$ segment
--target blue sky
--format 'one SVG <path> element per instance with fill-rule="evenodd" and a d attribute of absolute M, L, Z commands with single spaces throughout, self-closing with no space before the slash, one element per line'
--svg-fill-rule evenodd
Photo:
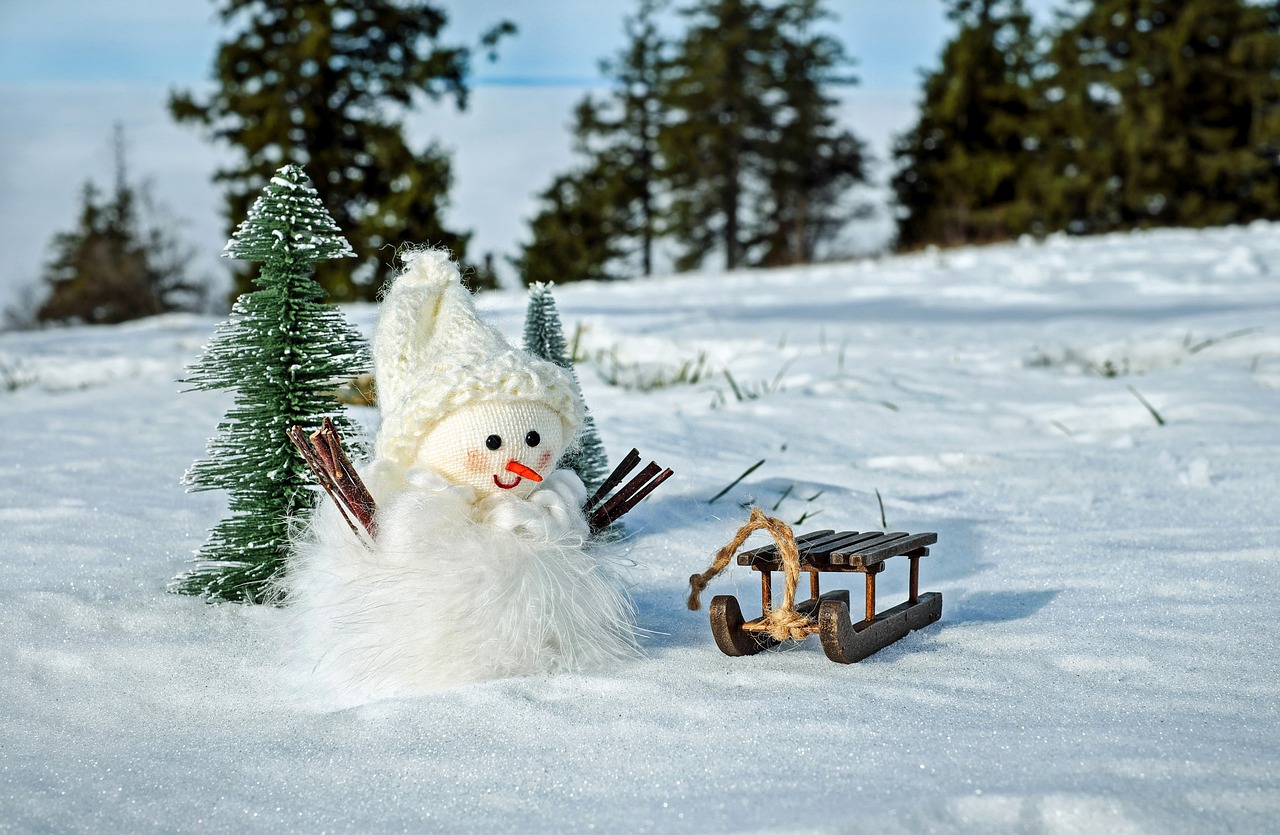
<path fill-rule="evenodd" d="M 213 5 L 203 0 L 6 0 L 0 4 L 0 84 L 60 83 L 195 84 L 207 78 L 220 29 Z M 452 38 L 469 41 L 494 22 L 505 17 L 518 23 L 520 34 L 504 43 L 498 64 L 478 66 L 477 83 L 492 79 L 517 79 L 524 83 L 579 81 L 596 77 L 596 61 L 621 45 L 621 18 L 635 5 L 625 0 L 552 0 L 443 2 L 451 21 L 447 31 Z M 826 6 L 838 16 L 832 27 L 858 59 L 864 84 L 875 90 L 913 84 L 916 69 L 931 62 L 948 30 L 939 0 L 829 0 Z"/>
<path fill-rule="evenodd" d="M 206 143 L 195 129 L 173 125 L 164 106 L 170 89 L 207 85 L 222 28 L 211 3 L 201 0 L 0 0 L 0 252 L 0 308 L 38 277 L 52 235 L 74 223 L 82 184 L 88 179 L 107 184 L 111 176 L 110 136 L 116 121 L 125 125 L 133 176 L 152 180 L 154 194 L 182 224 L 183 235 L 200 253 L 199 272 L 224 273 L 217 257 L 226 235 L 220 195 L 210 178 L 228 151 Z M 465 114 L 446 106 L 422 109 L 408 125 L 412 142 L 438 141 L 453 153 L 455 179 L 449 221 L 454 228 L 472 231 L 472 256 L 492 251 L 501 267 L 517 249 L 536 206 L 535 194 L 573 162 L 567 128 L 573 105 L 597 78 L 597 63 L 623 46 L 622 20 L 635 6 L 634 0 L 440 0 L 450 17 L 446 42 L 474 43 L 482 32 L 502 17 L 515 21 L 521 32 L 503 42 L 497 63 L 477 62 L 470 106 Z M 827 0 L 826 7 L 837 15 L 829 30 L 846 44 L 862 83 L 841 90 L 841 117 L 866 140 L 883 165 L 893 135 L 911 127 L 921 69 L 933 66 L 951 29 L 941 0 Z M 1043 13 L 1054 0 L 1031 0 L 1028 5 Z"/>

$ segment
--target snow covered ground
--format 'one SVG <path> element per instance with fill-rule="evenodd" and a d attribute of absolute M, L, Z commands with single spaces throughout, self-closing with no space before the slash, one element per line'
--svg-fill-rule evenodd
<path fill-rule="evenodd" d="M 1219 833 L 1273 831 L 1280 808 L 1280 527 L 1276 517 L 1280 455 L 1280 224 L 1199 232 L 1169 231 L 955 251 L 808 268 L 558 289 L 565 327 L 582 323 L 582 385 L 614 460 L 633 445 L 678 474 L 631 515 L 623 553 L 648 642 L 646 659 L 593 674 L 511 680 L 336 712 L 297 700 L 280 670 L 279 610 L 204 603 L 164 592 L 224 509 L 219 495 L 185 495 L 178 481 L 230 402 L 219 394 L 180 393 L 176 380 L 214 328 L 213 319 L 174 315 L 122 326 L 0 335 L 0 831 L 762 831 Z M 829 663 L 815 640 L 748 658 L 728 658 L 715 649 L 704 613 L 684 609 L 687 581 L 745 520 L 750 499 L 802 529 L 880 527 L 879 490 L 890 529 L 940 533 L 922 568 L 922 589 L 943 592 L 944 619 L 854 666 Z M 523 297 L 504 293 L 481 304 L 509 334 L 519 333 Z M 707 594 L 734 592 L 755 612 L 755 575 L 734 566 Z M 884 606 L 903 594 L 905 568 L 891 565 L 880 581 Z M 759 459 L 766 462 L 714 505 L 707 500 Z M 349 312 L 366 329 L 376 313 L 366 305 Z"/>

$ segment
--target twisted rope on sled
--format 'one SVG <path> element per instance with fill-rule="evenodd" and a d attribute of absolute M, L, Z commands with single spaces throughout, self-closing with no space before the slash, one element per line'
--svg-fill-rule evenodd
<path fill-rule="evenodd" d="M 771 636 L 777 641 L 806 638 L 811 621 L 793 609 L 799 577 L 799 556 L 792 528 L 780 520 L 766 515 L 759 507 L 754 507 L 747 523 L 740 528 L 731 541 L 718 551 L 709 568 L 701 574 L 693 574 L 689 579 L 691 590 L 687 604 L 691 612 L 700 609 L 700 595 L 710 581 L 726 567 L 739 549 L 752 533 L 763 530 L 770 534 L 778 548 L 785 577 L 784 595 L 782 605 L 766 614 L 762 621 Z"/>

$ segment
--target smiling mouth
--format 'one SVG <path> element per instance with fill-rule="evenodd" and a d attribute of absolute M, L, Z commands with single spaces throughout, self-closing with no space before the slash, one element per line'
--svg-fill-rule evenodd
<path fill-rule="evenodd" d="M 514 476 L 514 480 L 510 484 L 502 482 L 498 475 L 494 475 L 493 478 L 495 485 L 500 488 L 509 490 L 517 486 L 522 479 L 520 476 Z"/>

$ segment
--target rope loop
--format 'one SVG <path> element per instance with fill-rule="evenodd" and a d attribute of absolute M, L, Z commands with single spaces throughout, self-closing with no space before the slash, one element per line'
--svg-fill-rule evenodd
<path fill-rule="evenodd" d="M 780 556 L 785 578 L 783 605 L 771 611 L 762 619 L 772 637 L 778 641 L 805 638 L 812 621 L 794 610 L 794 605 L 799 576 L 799 556 L 792 528 L 780 520 L 766 515 L 759 507 L 753 507 L 748 521 L 737 532 L 731 541 L 718 551 L 710 566 L 704 573 L 692 575 L 689 580 L 691 589 L 687 603 L 689 610 L 696 611 L 700 608 L 700 596 L 712 579 L 724 570 L 751 534 L 762 529 L 773 538 Z"/>

